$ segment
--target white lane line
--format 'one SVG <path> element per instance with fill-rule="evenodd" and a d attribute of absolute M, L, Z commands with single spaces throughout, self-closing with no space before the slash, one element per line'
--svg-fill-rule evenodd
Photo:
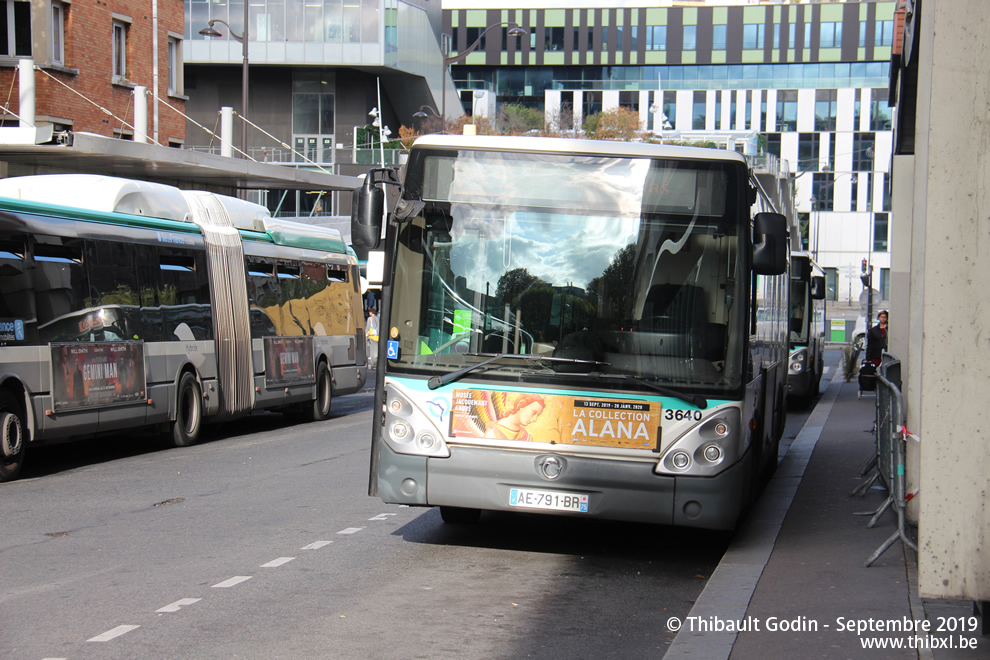
<path fill-rule="evenodd" d="M 823 369 L 822 375 L 824 376 L 828 374 L 830 372 L 831 368 L 832 367 L 825 366 Z"/>
<path fill-rule="evenodd" d="M 349 527 L 336 533 L 339 535 L 349 535 L 354 534 L 364 529 L 364 527 Z"/>
<path fill-rule="evenodd" d="M 183 598 L 155 611 L 158 613 L 170 613 L 179 611 L 182 607 L 193 604 L 203 599 L 200 598 Z"/>
<path fill-rule="evenodd" d="M 217 584 L 213 585 L 212 589 L 213 588 L 227 588 L 235 586 L 250 579 L 254 576 L 236 576 Z"/>
<path fill-rule="evenodd" d="M 271 568 L 278 567 L 287 563 L 295 559 L 295 557 L 281 557 L 261 565 L 262 568 Z"/>
<path fill-rule="evenodd" d="M 332 541 L 317 541 L 301 548 L 301 550 L 314 550 L 319 549 L 328 545 L 332 543 Z"/>
<path fill-rule="evenodd" d="M 139 625 L 122 625 L 87 640 L 89 642 L 106 642 L 129 632 L 140 627 Z"/>
<path fill-rule="evenodd" d="M 369 519 L 369 521 L 380 521 L 385 520 L 389 517 L 398 515 L 394 513 L 383 513 L 375 516 Z"/>

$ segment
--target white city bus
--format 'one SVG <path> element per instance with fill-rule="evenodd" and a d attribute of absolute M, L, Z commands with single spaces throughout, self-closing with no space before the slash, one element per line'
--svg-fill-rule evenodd
<path fill-rule="evenodd" d="M 275 220 L 264 207 L 234 198 L 158 184 L 91 175 L 47 175 L 0 180 L 0 482 L 17 477 L 27 447 L 140 427 L 161 427 L 178 447 L 195 443 L 204 422 L 229 420 L 261 409 L 276 409 L 307 420 L 327 418 L 332 396 L 357 391 L 366 380 L 365 341 L 357 259 L 335 230 Z"/>
<path fill-rule="evenodd" d="M 785 416 L 787 353 L 788 242 L 785 218 L 774 212 L 740 154 L 718 150 L 586 140 L 430 135 L 417 140 L 410 152 L 397 204 L 387 223 L 380 349 L 372 441 L 370 492 L 389 503 L 440 507 L 445 522 L 474 522 L 483 510 L 534 512 L 722 529 L 732 528 L 775 464 Z M 356 246 L 375 247 L 380 241 L 384 183 L 400 185 L 394 171 L 374 169 L 356 192 L 351 234 Z"/>
<path fill-rule="evenodd" d="M 791 279 L 789 341 L 790 346 L 788 384 L 788 395 L 800 406 L 807 407 L 818 393 L 824 365 L 824 357 L 826 318 L 825 313 L 825 282 L 824 271 L 807 252 L 794 252 L 791 258 Z"/>

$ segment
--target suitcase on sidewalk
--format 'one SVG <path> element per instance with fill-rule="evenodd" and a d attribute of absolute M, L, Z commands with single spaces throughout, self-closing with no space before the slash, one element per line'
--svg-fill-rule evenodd
<path fill-rule="evenodd" d="M 876 388 L 876 367 L 870 360 L 864 360 L 860 366 L 858 377 L 859 388 L 860 392 L 873 392 Z"/>

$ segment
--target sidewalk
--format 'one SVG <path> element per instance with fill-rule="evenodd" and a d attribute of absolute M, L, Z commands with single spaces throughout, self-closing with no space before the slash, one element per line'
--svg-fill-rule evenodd
<path fill-rule="evenodd" d="M 931 632 L 931 640 L 918 640 L 914 634 L 876 629 L 880 626 L 929 619 L 934 627 L 938 617 L 971 617 L 973 608 L 969 602 L 923 601 L 917 596 L 917 555 L 898 540 L 867 569 L 863 564 L 897 528 L 896 514 L 889 509 L 872 529 L 867 527 L 872 514 L 886 499 L 887 491 L 875 486 L 861 498 L 849 495 L 862 481 L 860 473 L 877 450 L 872 429 L 875 412 L 875 398 L 859 399 L 857 382 L 844 383 L 837 373 L 778 467 L 777 472 L 715 570 L 664 657 L 746 660 L 771 660 L 779 658 L 915 658 L 933 660 L 990 658 L 990 638 L 967 632 L 963 637 L 976 639 L 976 649 L 946 649 L 929 647 L 961 643 L 959 632 Z"/>

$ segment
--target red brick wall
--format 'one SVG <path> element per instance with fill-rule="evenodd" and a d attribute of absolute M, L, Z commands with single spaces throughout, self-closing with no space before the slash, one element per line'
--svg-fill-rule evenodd
<path fill-rule="evenodd" d="M 151 0 L 87 0 L 66 5 L 65 46 L 65 67 L 80 71 L 75 75 L 48 68 L 50 43 L 35 43 L 34 61 L 45 70 L 36 72 L 36 114 L 39 119 L 71 120 L 73 131 L 113 136 L 115 128 L 129 130 L 121 121 L 134 125 L 133 88 L 112 83 L 112 13 L 131 18 L 127 34 L 127 80 L 132 84 L 145 86 L 147 91 L 149 142 L 154 136 L 154 110 L 152 106 L 153 72 L 153 21 Z M 168 96 L 168 32 L 182 34 L 184 27 L 183 0 L 158 0 L 158 91 L 161 100 L 185 113 L 183 100 Z M 159 143 L 167 146 L 170 139 L 183 141 L 185 132 L 185 118 L 163 104 L 159 104 Z M 0 68 L 0 100 L 14 112 L 18 111 L 17 68 Z M 32 16 L 32 22 L 51 21 L 51 16 Z M 108 115 L 90 101 L 109 110 L 114 116 Z M 47 24 L 42 32 L 47 40 L 50 31 Z M 78 94 L 51 79 L 57 78 Z"/>

